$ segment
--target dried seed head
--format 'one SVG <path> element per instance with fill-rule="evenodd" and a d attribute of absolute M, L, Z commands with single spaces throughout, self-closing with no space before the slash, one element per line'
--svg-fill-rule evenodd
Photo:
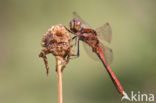
<path fill-rule="evenodd" d="M 58 25 L 53 26 L 49 29 L 48 30 L 44 36 L 43 36 L 41 45 L 44 47 L 47 47 L 45 48 L 49 49 L 50 52 L 54 54 L 52 55 L 59 56 L 65 57 L 69 52 L 70 51 L 69 48 L 71 48 L 70 43 L 72 39 L 69 33 L 65 28 L 63 25 L 60 24 Z"/>
<path fill-rule="evenodd" d="M 59 24 L 59 25 L 52 26 L 44 35 L 42 39 L 42 43 L 40 44 L 45 48 L 40 52 L 39 57 L 42 57 L 44 61 L 46 67 L 47 73 L 47 74 L 49 73 L 49 69 L 48 62 L 46 55 L 50 53 L 51 53 L 59 60 L 61 60 L 62 64 L 63 64 L 62 69 L 63 70 L 69 61 L 70 60 L 70 56 L 73 56 L 74 54 L 73 50 L 72 49 L 72 45 L 71 47 L 70 43 L 72 39 L 69 33 L 63 25 Z"/>

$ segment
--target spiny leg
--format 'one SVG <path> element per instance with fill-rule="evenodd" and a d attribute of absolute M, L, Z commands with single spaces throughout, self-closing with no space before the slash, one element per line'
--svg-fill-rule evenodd
<path fill-rule="evenodd" d="M 72 40 L 76 38 L 78 36 L 74 36 L 73 38 L 72 36 Z"/>
<path fill-rule="evenodd" d="M 80 49 L 79 44 L 80 40 L 78 39 L 76 39 L 75 43 L 77 43 L 77 53 L 69 56 L 75 56 L 73 57 L 78 58 L 80 54 L 80 50 L 78 49 Z"/>
<path fill-rule="evenodd" d="M 79 57 L 80 53 L 79 55 L 80 52 L 79 47 L 80 49 L 79 44 L 80 41 L 77 36 L 75 36 L 71 39 L 75 39 L 75 47 L 77 43 L 77 54 L 73 56 L 75 56 Z"/>
<path fill-rule="evenodd" d="M 76 34 L 73 32 L 65 26 L 64 26 L 67 31 L 73 34 Z"/>
<path fill-rule="evenodd" d="M 72 40 L 75 39 L 75 47 L 78 41 L 78 37 L 76 36 L 75 35 L 72 39 Z"/>
<path fill-rule="evenodd" d="M 78 47 L 77 58 L 79 55 L 79 40 L 77 35 L 71 38 L 73 39 L 71 40 L 75 39 L 75 47 L 77 43 L 78 41 Z M 73 34 L 76 34 L 70 30 L 65 26 L 64 26 L 67 31 Z"/>
<path fill-rule="evenodd" d="M 40 52 L 39 57 L 42 57 L 44 61 L 47 73 L 47 76 L 49 74 L 50 70 L 48 64 L 48 60 L 46 56 L 49 52 L 48 49 L 44 49 Z"/>
<path fill-rule="evenodd" d="M 79 57 L 80 53 L 79 47 L 80 49 L 79 44 L 79 39 L 78 41 L 78 48 L 77 53 L 77 57 Z"/>

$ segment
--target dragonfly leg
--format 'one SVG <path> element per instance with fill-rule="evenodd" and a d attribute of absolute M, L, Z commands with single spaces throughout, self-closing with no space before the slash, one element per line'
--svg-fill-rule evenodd
<path fill-rule="evenodd" d="M 64 26 L 67 31 L 73 34 L 76 34 L 73 32 L 65 26 Z"/>
<path fill-rule="evenodd" d="M 72 36 L 72 40 L 76 38 L 78 36 L 74 36 L 73 38 Z"/>
<path fill-rule="evenodd" d="M 77 56 L 78 58 L 80 54 L 79 45 L 79 39 L 78 41 L 78 47 L 77 52 Z"/>
<path fill-rule="evenodd" d="M 75 47 L 77 45 L 77 54 L 72 56 L 76 56 L 79 57 L 79 40 L 77 36 L 75 36 L 71 39 L 75 39 Z M 76 44 L 78 43 L 78 45 Z"/>
<path fill-rule="evenodd" d="M 78 41 L 77 36 L 75 36 L 71 39 L 75 39 L 75 47 Z"/>
<path fill-rule="evenodd" d="M 77 53 L 71 56 L 77 57 L 75 58 L 79 57 L 80 53 L 79 55 L 80 52 L 79 47 L 79 40 L 76 40 L 75 42 L 75 46 L 77 42 L 78 43 L 77 46 Z"/>

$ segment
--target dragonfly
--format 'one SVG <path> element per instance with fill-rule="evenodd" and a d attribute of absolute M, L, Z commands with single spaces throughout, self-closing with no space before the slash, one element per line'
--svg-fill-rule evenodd
<path fill-rule="evenodd" d="M 122 97 L 123 95 L 124 97 L 124 93 L 125 93 L 122 86 L 119 81 L 115 75 L 112 71 L 109 65 L 111 63 L 112 59 L 112 49 L 107 46 L 106 46 L 101 42 L 100 42 L 99 38 L 103 38 L 104 40 L 105 41 L 109 43 L 111 42 L 112 33 L 111 28 L 109 24 L 110 23 L 107 23 L 100 27 L 96 29 L 95 30 L 91 28 L 91 26 L 87 23 L 79 16 L 77 12 L 73 12 L 73 18 L 70 22 L 69 27 L 70 25 L 70 29 L 66 28 L 68 31 L 75 35 L 73 38 L 76 41 L 77 45 L 77 56 L 79 56 L 79 42 L 81 41 L 85 42 L 83 43 L 88 45 L 87 46 L 92 48 L 92 50 L 91 52 L 95 53 L 99 59 L 103 64 L 111 79 L 116 88 Z"/>

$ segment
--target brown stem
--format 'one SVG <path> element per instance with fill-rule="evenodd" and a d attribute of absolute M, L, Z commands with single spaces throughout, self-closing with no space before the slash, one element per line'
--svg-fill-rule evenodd
<path fill-rule="evenodd" d="M 58 85 L 58 103 L 63 103 L 63 99 L 62 88 L 62 77 L 61 66 L 61 62 L 58 58 L 57 61 L 57 71 Z"/>

